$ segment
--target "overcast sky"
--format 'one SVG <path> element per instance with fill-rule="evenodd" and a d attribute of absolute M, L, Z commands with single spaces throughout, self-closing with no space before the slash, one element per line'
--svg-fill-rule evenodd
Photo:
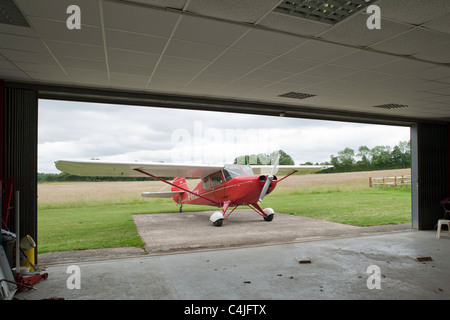
<path fill-rule="evenodd" d="M 87 160 L 93 158 L 108 161 L 132 161 L 147 162 L 160 161 L 182 163 L 198 163 L 219 164 L 232 163 L 235 157 L 246 154 L 268 153 L 280 149 L 291 155 L 296 164 L 312 161 L 312 163 L 330 161 L 330 157 L 347 147 L 357 150 L 362 144 L 371 148 L 378 145 L 388 145 L 393 147 L 401 141 L 410 140 L 410 132 L 408 127 L 399 127 L 301 119 L 183 110 L 90 103 L 46 100 L 39 100 L 39 125 L 38 172 L 53 173 L 59 172 L 54 165 L 55 160 Z"/>

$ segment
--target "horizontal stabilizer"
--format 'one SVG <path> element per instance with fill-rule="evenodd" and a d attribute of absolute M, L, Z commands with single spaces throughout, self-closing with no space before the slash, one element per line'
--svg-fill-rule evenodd
<path fill-rule="evenodd" d="M 149 198 L 171 198 L 176 195 L 179 194 L 184 193 L 184 191 L 169 191 L 165 192 L 143 192 L 140 194 L 144 197 Z"/>

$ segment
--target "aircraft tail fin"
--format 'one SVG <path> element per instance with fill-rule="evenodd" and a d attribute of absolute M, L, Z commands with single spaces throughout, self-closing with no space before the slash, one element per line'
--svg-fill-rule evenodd
<path fill-rule="evenodd" d="M 189 189 L 186 180 L 184 177 L 175 177 L 173 181 L 174 186 L 173 187 L 172 185 L 171 191 L 185 191 L 179 188 L 175 187 L 176 186 L 180 186 L 182 188 L 190 190 Z"/>

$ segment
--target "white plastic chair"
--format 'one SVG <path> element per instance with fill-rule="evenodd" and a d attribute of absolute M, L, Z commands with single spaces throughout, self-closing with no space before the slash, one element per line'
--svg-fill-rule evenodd
<path fill-rule="evenodd" d="M 447 235 L 450 234 L 450 220 L 448 220 L 440 219 L 439 221 L 438 219 L 437 234 L 436 238 L 439 239 L 441 234 L 441 229 L 442 225 L 447 225 L 449 231 L 446 232 Z"/>

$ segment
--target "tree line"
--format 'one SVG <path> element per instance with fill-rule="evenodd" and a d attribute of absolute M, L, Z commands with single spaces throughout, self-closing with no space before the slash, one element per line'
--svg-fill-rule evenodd
<path fill-rule="evenodd" d="M 411 168 L 411 146 L 410 141 L 401 141 L 399 144 L 392 148 L 389 146 L 376 146 L 371 149 L 366 146 L 360 146 L 357 151 L 348 147 L 338 152 L 337 156 L 333 155 L 330 156 L 331 159 L 329 163 L 322 163 L 325 164 L 330 164 L 334 166 L 334 168 L 328 169 L 323 172 L 338 172 L 361 171 L 366 171 L 390 169 Z"/>

